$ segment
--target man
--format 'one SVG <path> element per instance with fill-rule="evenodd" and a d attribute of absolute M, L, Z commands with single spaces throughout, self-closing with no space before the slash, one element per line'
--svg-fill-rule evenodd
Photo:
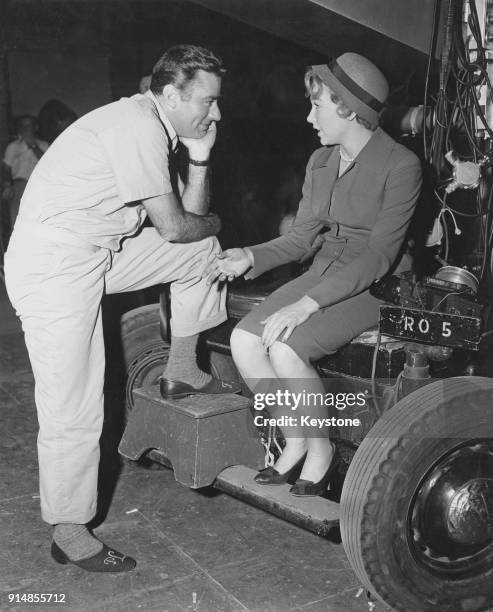
<path fill-rule="evenodd" d="M 89 571 L 128 571 L 136 565 L 134 560 L 105 546 L 85 528 L 95 514 L 100 435 L 103 418 L 104 351 L 101 318 L 102 294 L 138 289 L 171 280 L 171 350 L 161 390 L 169 397 L 181 397 L 190 393 L 222 393 L 240 390 L 199 370 L 194 356 L 199 333 L 226 320 L 225 291 L 210 287 L 202 277 L 205 262 L 221 250 L 215 236 L 220 228 L 219 217 L 209 212 L 208 173 L 209 156 L 216 137 L 216 123 L 221 117 L 218 104 L 223 71 L 221 61 L 205 48 L 183 45 L 170 48 L 154 67 L 150 91 L 96 109 L 69 126 L 50 147 L 30 179 L 22 201 L 20 213 L 6 257 L 6 281 L 10 297 L 22 321 L 35 380 L 35 394 L 40 428 L 38 442 L 42 518 L 55 526 L 51 554 L 59 563 L 72 563 Z M 167 158 L 179 139 L 189 152 L 188 176 L 181 197 L 173 192 Z M 147 213 L 154 227 L 140 228 Z"/>
<path fill-rule="evenodd" d="M 48 143 L 35 137 L 38 129 L 36 119 L 30 115 L 23 115 L 17 119 L 16 124 L 17 138 L 6 146 L 3 161 L 3 200 L 8 202 L 10 215 L 10 230 L 12 230 L 19 210 L 20 201 L 27 182 L 38 161 L 48 147 Z"/>

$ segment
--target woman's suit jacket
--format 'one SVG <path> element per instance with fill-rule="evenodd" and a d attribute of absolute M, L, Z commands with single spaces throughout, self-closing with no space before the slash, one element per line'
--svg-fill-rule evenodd
<path fill-rule="evenodd" d="M 298 260 L 310 250 L 317 235 L 323 233 L 323 243 L 309 270 L 320 277 L 320 282 L 307 294 L 323 307 L 339 302 L 368 288 L 371 283 L 385 275 L 398 258 L 415 206 L 421 187 L 421 165 L 419 159 L 409 150 L 396 142 L 378 127 L 368 142 L 342 176 L 338 178 L 339 160 L 339 146 L 318 148 L 311 156 L 307 166 L 301 202 L 293 225 L 287 234 L 262 244 L 251 247 L 255 264 L 245 278 L 254 278 L 268 270 L 289 262 Z"/>

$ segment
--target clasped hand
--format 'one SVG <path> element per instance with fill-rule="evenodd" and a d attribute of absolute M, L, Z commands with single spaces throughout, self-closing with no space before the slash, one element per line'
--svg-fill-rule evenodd
<path fill-rule="evenodd" d="M 319 309 L 319 304 L 307 295 L 297 301 L 280 309 L 261 322 L 264 326 L 262 337 L 262 343 L 266 350 L 277 340 L 286 341 L 291 335 L 295 328 L 303 323 L 315 312 Z M 233 248 L 220 253 L 210 260 L 203 274 L 209 286 L 216 282 L 230 281 L 246 272 L 251 267 L 252 262 L 247 251 L 241 248 Z"/>
<path fill-rule="evenodd" d="M 241 248 L 233 248 L 222 252 L 214 257 L 208 264 L 203 275 L 206 279 L 207 284 L 210 285 L 217 281 L 231 281 L 245 272 L 250 268 L 252 264 L 247 252 Z"/>

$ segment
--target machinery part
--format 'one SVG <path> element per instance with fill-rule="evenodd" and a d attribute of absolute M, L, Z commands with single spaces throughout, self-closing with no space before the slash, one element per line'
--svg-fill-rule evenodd
<path fill-rule="evenodd" d="M 454 151 L 450 151 L 445 154 L 445 157 L 449 163 L 453 166 L 453 180 L 449 183 L 445 189 L 446 193 L 450 193 L 459 188 L 468 190 L 478 188 L 481 176 L 481 164 L 469 161 L 460 160 Z"/>
<path fill-rule="evenodd" d="M 428 358 L 425 352 L 409 348 L 406 348 L 406 361 L 402 372 L 400 393 L 399 397 L 403 397 L 418 389 L 424 385 L 429 384 L 431 377 L 429 370 Z"/>
<path fill-rule="evenodd" d="M 373 283 L 370 287 L 370 293 L 377 298 L 390 303 L 416 309 L 445 312 L 466 316 L 479 316 L 482 310 L 482 306 L 476 296 L 479 286 L 476 276 L 464 268 L 448 265 L 444 265 L 432 276 L 425 276 L 419 281 L 409 272 L 389 276 Z"/>
<path fill-rule="evenodd" d="M 479 282 L 475 275 L 463 268 L 454 266 L 443 266 L 434 274 L 434 278 L 459 285 L 467 286 L 472 290 L 473 294 L 477 294 L 479 287 Z"/>
<path fill-rule="evenodd" d="M 426 345 L 414 343 L 406 343 L 406 350 L 412 351 L 419 352 L 423 354 L 429 359 L 440 362 L 441 361 L 445 361 L 451 358 L 451 357 L 454 352 L 454 348 L 435 345 Z"/>
<path fill-rule="evenodd" d="M 493 379 L 479 377 L 459 377 L 437 381 L 408 395 L 382 416 L 363 441 L 348 470 L 341 499 L 341 536 L 351 565 L 364 586 L 399 612 L 486 611 L 493 601 Z"/>
<path fill-rule="evenodd" d="M 426 108 L 422 105 L 410 107 L 404 106 L 393 105 L 384 110 L 382 115 L 381 122 L 385 130 L 391 133 L 411 134 L 413 137 L 423 131 L 423 125 L 426 125 L 426 130 L 431 130 L 433 127 L 434 116 L 433 115 L 434 111 L 433 107 L 427 106 Z"/>

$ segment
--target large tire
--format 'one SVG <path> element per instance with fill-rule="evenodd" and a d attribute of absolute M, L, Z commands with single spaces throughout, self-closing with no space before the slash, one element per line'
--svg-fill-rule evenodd
<path fill-rule="evenodd" d="M 134 406 L 133 389 L 156 384 L 163 371 L 169 356 L 169 343 L 162 339 L 160 321 L 160 303 L 140 307 L 125 313 L 121 319 L 121 337 L 123 357 L 126 370 L 125 389 L 125 421 Z"/>
<path fill-rule="evenodd" d="M 136 308 L 123 314 L 121 318 L 121 338 L 124 362 L 127 369 L 139 354 L 142 350 L 142 347 L 154 343 L 164 342 L 161 336 L 160 325 L 160 303 L 156 303 Z"/>
<path fill-rule="evenodd" d="M 406 396 L 381 417 L 362 442 L 348 470 L 341 499 L 341 532 L 343 544 L 352 567 L 362 583 L 382 600 L 400 612 L 475 612 L 488 610 L 493 603 L 493 379 L 478 377 L 461 377 L 436 381 Z"/>

